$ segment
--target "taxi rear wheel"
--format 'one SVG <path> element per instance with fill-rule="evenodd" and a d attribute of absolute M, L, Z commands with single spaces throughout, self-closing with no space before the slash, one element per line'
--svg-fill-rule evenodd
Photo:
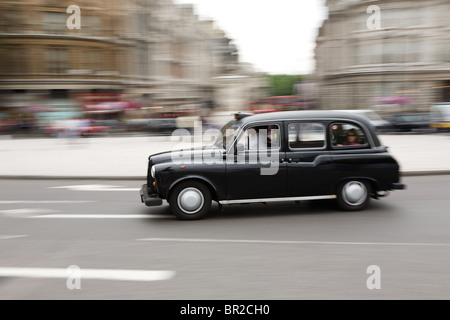
<path fill-rule="evenodd" d="M 337 196 L 337 202 L 340 208 L 346 211 L 356 211 L 365 209 L 368 205 L 370 201 L 370 187 L 369 183 L 363 180 L 350 180 L 344 182 L 338 187 Z"/>
<path fill-rule="evenodd" d="M 169 204 L 173 213 L 178 219 L 185 220 L 196 220 L 204 218 L 211 208 L 212 197 L 208 187 L 203 183 L 196 181 L 187 181 L 181 183 L 174 188 L 169 197 Z"/>

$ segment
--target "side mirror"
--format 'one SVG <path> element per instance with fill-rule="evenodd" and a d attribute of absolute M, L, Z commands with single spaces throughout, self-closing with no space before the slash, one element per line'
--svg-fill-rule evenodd
<path fill-rule="evenodd" d="M 236 145 L 236 154 L 241 153 L 243 153 L 245 150 L 245 145 L 240 143 Z"/>

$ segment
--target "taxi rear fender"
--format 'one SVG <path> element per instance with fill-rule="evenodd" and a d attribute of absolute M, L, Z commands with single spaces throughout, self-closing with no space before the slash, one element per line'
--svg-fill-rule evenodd
<path fill-rule="evenodd" d="M 379 197 L 378 192 L 380 190 L 378 182 L 375 179 L 368 177 L 354 176 L 356 177 L 346 177 L 340 180 L 335 187 L 335 194 L 337 194 L 339 186 L 343 184 L 345 182 L 353 180 L 362 180 L 368 182 L 370 186 L 371 196 L 375 198 Z"/>

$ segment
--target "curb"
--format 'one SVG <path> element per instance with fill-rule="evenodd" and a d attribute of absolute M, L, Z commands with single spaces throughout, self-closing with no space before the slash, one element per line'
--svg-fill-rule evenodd
<path fill-rule="evenodd" d="M 402 171 L 401 170 L 400 175 L 404 177 L 415 176 L 427 176 L 446 175 L 450 175 L 450 170 L 436 170 L 424 171 L 426 170 L 420 171 L 421 170 L 417 171 Z"/>
<path fill-rule="evenodd" d="M 0 180 L 65 180 L 108 180 L 131 181 L 146 181 L 147 177 L 143 175 L 144 176 L 68 176 L 35 175 L 0 175 Z M 399 176 L 403 177 L 428 176 L 433 176 L 450 175 L 450 170 L 428 170 L 430 171 L 422 170 L 416 171 L 401 171 Z"/>

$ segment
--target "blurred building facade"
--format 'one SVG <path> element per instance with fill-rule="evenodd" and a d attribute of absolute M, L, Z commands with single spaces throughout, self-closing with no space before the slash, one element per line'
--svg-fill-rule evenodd
<path fill-rule="evenodd" d="M 35 0 L 31 1 L 1 1 L 0 6 L 1 23 L 0 28 L 0 62 L 1 66 L 0 79 L 0 89 L 1 105 L 13 114 L 16 108 L 27 108 L 38 111 L 44 109 L 54 111 L 42 113 L 43 118 L 80 117 L 80 111 L 75 99 L 79 94 L 94 93 L 116 96 L 123 92 L 128 80 L 124 75 L 127 69 L 127 51 L 131 44 L 121 37 L 121 28 L 124 18 L 119 1 L 100 0 L 95 2 L 85 2 L 86 6 L 82 12 L 82 27 L 78 30 L 68 30 L 66 23 L 68 17 L 67 8 L 73 3 L 69 1 L 58 1 Z"/>
<path fill-rule="evenodd" d="M 230 111 L 248 111 L 250 108 L 250 103 L 267 96 L 269 92 L 269 87 L 270 85 L 267 77 L 262 75 L 255 71 L 251 65 L 247 64 L 239 64 L 240 68 L 237 70 L 227 70 L 227 72 L 213 78 L 213 83 L 215 88 L 214 93 L 214 101 L 219 101 L 222 107 L 222 109 Z"/>
<path fill-rule="evenodd" d="M 224 32 L 216 28 L 213 21 L 201 20 L 194 14 L 193 7 L 188 5 L 176 5 L 170 0 L 148 0 L 146 1 L 133 1 L 132 12 L 132 19 L 128 19 L 129 27 L 128 37 L 134 44 L 132 48 L 132 67 L 136 83 L 127 93 L 144 99 L 148 99 L 160 105 L 196 104 L 200 102 L 213 100 L 214 94 L 214 86 L 211 80 L 216 75 L 233 71 L 240 68 L 237 51 L 231 40 L 227 38 Z"/>
<path fill-rule="evenodd" d="M 320 107 L 326 109 L 344 109 L 373 108 L 381 112 L 416 111 L 428 111 L 433 103 L 450 101 L 450 21 L 447 16 L 450 9 L 450 2 L 438 0 L 420 1 L 394 0 L 373 1 L 353 0 L 327 0 L 329 15 L 320 29 L 316 42 L 316 74 L 319 85 Z M 379 25 L 374 24 L 377 8 L 379 8 Z"/>
<path fill-rule="evenodd" d="M 206 100 L 220 106 L 217 83 L 212 80 L 215 76 L 242 73 L 237 48 L 221 29 L 216 28 L 213 21 L 200 20 L 195 14 L 192 6 L 176 5 L 170 0 L 81 0 L 76 3 L 81 9 L 81 29 L 69 29 L 65 23 L 72 13 L 67 13 L 67 8 L 75 3 L 67 0 L 33 0 L 29 1 L 0 1 L 0 113 L 11 115 L 20 108 L 33 111 L 33 117 L 40 116 L 43 120 L 83 116 L 84 104 L 123 99 L 140 103 L 143 108 L 155 106 L 176 107 L 192 104 L 204 104 Z"/>

